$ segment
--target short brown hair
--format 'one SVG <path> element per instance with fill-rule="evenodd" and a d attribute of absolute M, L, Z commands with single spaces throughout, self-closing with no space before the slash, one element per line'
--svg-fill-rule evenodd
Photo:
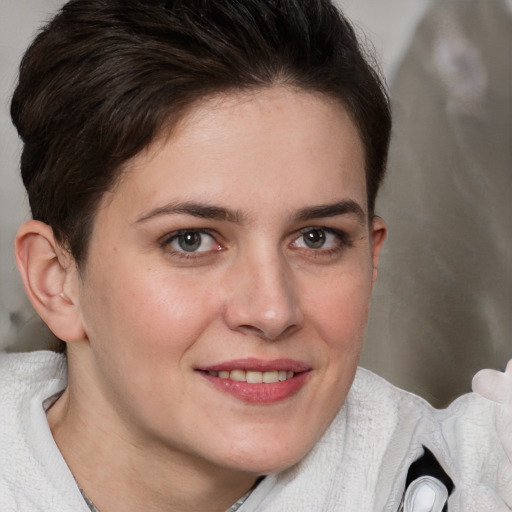
<path fill-rule="evenodd" d="M 69 249 L 79 267 L 85 260 L 97 205 L 103 194 L 113 187 L 123 164 L 149 144 L 165 124 L 172 126 L 189 106 L 208 95 L 231 90 L 257 89 L 280 83 L 327 94 L 344 102 L 359 129 L 365 149 L 369 215 L 373 215 L 376 194 L 384 173 L 391 125 L 388 98 L 378 74 L 368 62 L 348 20 L 327 0 L 71 0 L 38 35 L 22 60 L 18 84 L 12 100 L 11 114 L 24 145 L 21 160 L 21 172 L 28 194 L 33 217 L 50 225 L 59 241 Z"/>

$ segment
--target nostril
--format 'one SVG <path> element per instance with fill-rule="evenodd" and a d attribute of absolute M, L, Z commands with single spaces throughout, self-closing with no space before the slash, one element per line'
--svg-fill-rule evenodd
<path fill-rule="evenodd" d="M 243 333 L 243 334 L 255 336 L 261 338 L 265 337 L 265 333 L 260 329 L 254 326 L 250 325 L 240 325 L 237 330 Z"/>
<path fill-rule="evenodd" d="M 274 332 L 270 329 L 266 330 L 250 325 L 240 325 L 237 330 L 242 333 L 250 336 L 254 336 L 259 338 L 263 340 L 274 341 L 278 341 L 287 337 L 291 335 L 300 328 L 295 325 L 289 325 L 283 330 L 280 329 L 278 332 Z"/>
<path fill-rule="evenodd" d="M 249 325 L 241 325 L 240 324 L 239 329 L 246 331 L 261 331 L 261 330 L 253 326 Z"/>

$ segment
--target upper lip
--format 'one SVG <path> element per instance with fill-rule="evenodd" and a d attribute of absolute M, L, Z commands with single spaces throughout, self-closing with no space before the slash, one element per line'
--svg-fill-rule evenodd
<path fill-rule="evenodd" d="M 261 372 L 285 370 L 297 373 L 307 371 L 311 369 L 309 365 L 303 362 L 285 358 L 266 360 L 255 358 L 245 358 L 241 359 L 237 359 L 200 367 L 196 369 L 203 371 L 227 371 L 236 370 L 257 371 Z"/>

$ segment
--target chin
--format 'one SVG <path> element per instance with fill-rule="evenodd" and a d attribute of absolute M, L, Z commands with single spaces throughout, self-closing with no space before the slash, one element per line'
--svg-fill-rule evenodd
<path fill-rule="evenodd" d="M 306 456 L 316 443 L 317 438 L 309 439 L 302 436 L 273 436 L 271 434 L 249 444 L 247 438 L 244 444 L 237 449 L 233 444 L 230 448 L 231 455 L 226 463 L 233 469 L 258 475 L 264 475 L 281 472 L 293 466 Z"/>

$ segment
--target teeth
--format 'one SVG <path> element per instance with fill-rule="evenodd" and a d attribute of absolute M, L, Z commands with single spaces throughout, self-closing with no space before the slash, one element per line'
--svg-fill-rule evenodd
<path fill-rule="evenodd" d="M 243 370 L 232 370 L 230 373 L 230 379 L 236 381 L 241 381 L 239 382 L 246 381 L 246 372 Z"/>
<path fill-rule="evenodd" d="M 254 371 L 247 371 L 246 374 L 246 381 L 249 383 L 255 383 L 255 384 L 264 382 L 263 381 L 263 374 L 262 372 Z"/>
<path fill-rule="evenodd" d="M 292 378 L 295 374 L 293 371 L 279 370 L 281 371 L 269 371 L 263 372 L 255 371 L 233 370 L 231 371 L 207 371 L 209 375 L 223 379 L 230 379 L 234 381 L 252 383 L 256 384 L 261 383 L 273 383 L 285 381 Z"/>
<path fill-rule="evenodd" d="M 269 372 L 264 372 L 262 375 L 262 379 L 264 383 L 274 383 L 279 381 L 279 372 L 277 371 L 267 371 Z"/>

